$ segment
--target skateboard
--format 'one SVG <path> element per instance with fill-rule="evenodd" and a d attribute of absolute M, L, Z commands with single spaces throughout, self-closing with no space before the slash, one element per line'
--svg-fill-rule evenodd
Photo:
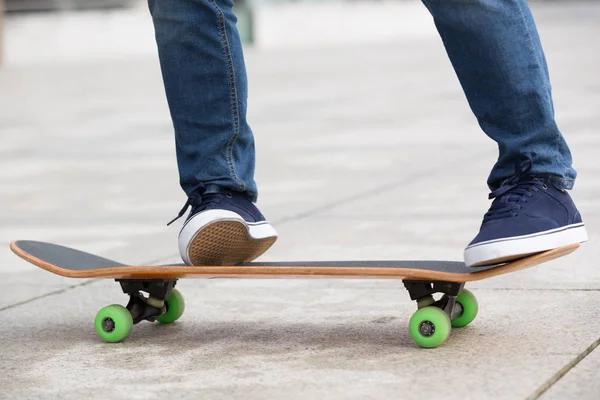
<path fill-rule="evenodd" d="M 409 320 L 409 334 L 419 347 L 432 348 L 440 346 L 448 337 L 452 328 L 465 327 L 474 320 L 478 312 L 478 303 L 473 293 L 464 288 L 466 283 L 514 272 L 570 254 L 578 248 L 577 244 L 531 255 L 512 262 L 482 267 L 466 267 L 463 262 L 453 261 L 318 261 L 278 262 L 254 262 L 232 266 L 187 266 L 183 264 L 152 266 L 137 266 L 127 265 L 75 249 L 54 244 L 34 241 L 17 241 L 10 244 L 11 251 L 26 261 L 52 273 L 71 278 L 110 278 L 119 283 L 123 292 L 130 297 L 127 306 L 110 305 L 101 309 L 96 315 L 94 324 L 97 335 L 106 342 L 114 343 L 122 341 L 129 336 L 134 325 L 142 321 L 158 322 L 164 324 L 175 322 L 182 316 L 185 306 L 184 297 L 175 287 L 178 279 L 193 278 L 345 278 L 401 279 L 411 299 L 417 303 L 417 310 Z"/>

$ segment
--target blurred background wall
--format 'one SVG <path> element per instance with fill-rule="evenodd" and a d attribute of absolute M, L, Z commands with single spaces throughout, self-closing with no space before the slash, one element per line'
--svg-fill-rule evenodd
<path fill-rule="evenodd" d="M 260 48 L 284 48 L 388 40 L 414 35 L 419 36 L 433 32 L 430 17 L 424 10 L 420 0 L 241 0 L 236 2 L 236 14 L 238 18 L 238 28 L 245 44 Z M 44 55 L 48 57 L 48 41 L 60 57 L 62 47 L 71 46 L 83 55 L 96 45 L 94 36 L 104 35 L 103 43 L 107 43 L 107 37 L 114 39 L 115 46 L 123 48 L 123 52 L 141 52 L 154 51 L 153 37 L 145 0 L 0 0 L 0 36 L 0 63 L 8 58 L 31 59 Z M 532 3 L 567 3 L 596 2 L 600 0 L 531 0 Z M 7 49 L 6 39 L 10 29 L 12 48 Z M 73 44 L 78 39 L 79 47 Z"/>

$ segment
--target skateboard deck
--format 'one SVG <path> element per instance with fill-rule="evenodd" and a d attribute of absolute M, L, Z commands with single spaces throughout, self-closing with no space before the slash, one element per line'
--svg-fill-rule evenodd
<path fill-rule="evenodd" d="M 394 261 L 309 261 L 287 262 L 254 262 L 233 266 L 188 266 L 183 264 L 138 266 L 128 265 L 75 249 L 54 244 L 34 241 L 17 241 L 10 244 L 11 251 L 26 261 L 52 273 L 71 278 L 109 278 L 119 281 L 122 291 L 130 297 L 127 306 L 111 305 L 103 308 L 97 313 L 94 323 L 96 332 L 101 339 L 107 342 L 120 342 L 129 336 L 134 325 L 142 321 L 158 322 L 165 324 L 174 322 L 182 316 L 185 306 L 182 294 L 175 287 L 178 279 L 187 278 L 373 278 L 400 279 L 419 308 L 409 320 L 409 334 L 418 346 L 427 348 L 438 347 L 448 338 L 451 328 L 459 328 L 471 324 L 478 312 L 478 304 L 474 294 L 464 288 L 466 282 L 476 281 L 521 270 L 570 254 L 578 248 L 577 244 L 531 255 L 512 262 L 481 267 L 467 267 L 463 262 L 453 261 L 400 260 Z"/>
<path fill-rule="evenodd" d="M 307 261 L 285 262 L 255 262 L 233 266 L 189 266 L 181 264 L 154 266 L 132 266 L 74 249 L 54 244 L 32 241 L 16 241 L 11 244 L 11 249 L 16 255 L 37 266 L 55 274 L 71 278 L 153 279 L 208 278 L 226 277 L 230 278 L 325 277 L 348 277 L 414 279 L 425 279 L 452 282 L 470 282 L 508 273 L 534 266 L 571 253 L 579 247 L 577 244 L 537 254 L 508 263 L 481 267 L 467 267 L 463 262 L 453 261 L 426 261 L 422 260 L 376 261 Z"/>

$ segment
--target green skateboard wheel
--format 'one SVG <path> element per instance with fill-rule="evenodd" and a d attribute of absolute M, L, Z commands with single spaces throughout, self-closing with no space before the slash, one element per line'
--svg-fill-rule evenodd
<path fill-rule="evenodd" d="M 158 322 L 164 324 L 169 324 L 179 319 L 182 315 L 184 311 L 185 307 L 185 302 L 183 296 L 177 289 L 173 289 L 170 294 L 165 301 L 167 312 L 156 319 Z"/>
<path fill-rule="evenodd" d="M 429 306 L 420 309 L 414 313 L 409 322 L 409 332 L 415 343 L 421 347 L 428 348 L 434 348 L 440 346 L 448 337 L 451 330 L 451 322 L 449 316 L 441 309 L 433 306 Z"/>
<path fill-rule="evenodd" d="M 456 303 L 460 304 L 463 310 L 460 316 L 452 320 L 452 327 L 464 327 L 471 323 L 475 318 L 478 312 L 478 303 L 476 298 L 473 293 L 468 290 L 464 289 L 456 298 Z"/>
<path fill-rule="evenodd" d="M 128 337 L 132 330 L 133 326 L 133 319 L 128 309 L 122 306 L 114 304 L 103 308 L 97 313 L 95 320 L 95 328 L 99 337 L 106 342 L 113 343 L 119 342 Z"/>

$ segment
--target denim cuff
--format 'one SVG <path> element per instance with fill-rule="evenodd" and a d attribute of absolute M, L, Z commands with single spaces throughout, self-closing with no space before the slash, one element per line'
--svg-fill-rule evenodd
<path fill-rule="evenodd" d="M 548 175 L 536 175 L 542 179 L 547 181 L 556 187 L 557 189 L 562 190 L 569 190 L 573 189 L 575 181 L 575 180 L 566 179 L 553 175 Z"/>
<path fill-rule="evenodd" d="M 562 178 L 558 176 L 550 174 L 535 174 L 534 176 L 543 180 L 548 183 L 552 184 L 555 187 L 560 190 L 572 190 L 574 186 L 575 180 L 568 179 Z M 504 180 L 493 184 L 489 186 L 489 190 L 493 191 L 499 188 L 503 184 Z"/>
<path fill-rule="evenodd" d="M 206 185 L 203 191 L 203 194 L 213 194 L 228 191 L 240 192 L 237 190 L 229 188 L 222 187 L 217 185 L 211 185 Z M 254 203 L 255 202 L 257 201 L 258 193 L 244 192 L 248 197 L 250 201 Z"/>

